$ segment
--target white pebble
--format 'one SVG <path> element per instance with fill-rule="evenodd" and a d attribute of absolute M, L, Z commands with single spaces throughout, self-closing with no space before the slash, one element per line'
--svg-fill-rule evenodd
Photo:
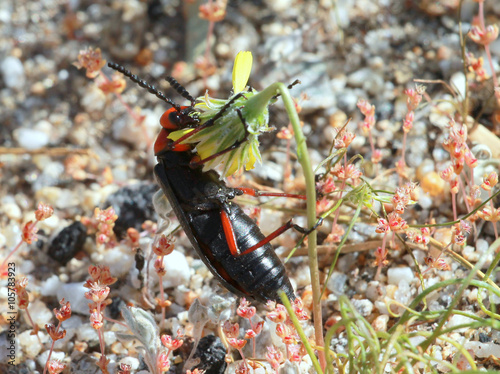
<path fill-rule="evenodd" d="M 18 336 L 21 349 L 25 352 L 27 357 L 32 358 L 36 358 L 40 352 L 42 348 L 42 346 L 39 341 L 36 335 L 31 335 L 32 331 L 31 329 L 23 332 Z"/>
<path fill-rule="evenodd" d="M 359 300 L 354 298 L 351 302 L 356 309 L 362 316 L 366 317 L 370 315 L 371 315 L 374 306 L 372 302 L 371 301 L 367 299 L 363 299 Z"/>
<path fill-rule="evenodd" d="M 41 300 L 35 300 L 30 303 L 28 309 L 34 323 L 40 326 L 45 326 L 45 324 L 52 320 L 53 314 Z M 25 313 L 23 314 L 27 323 L 31 324 L 27 317 Z"/>
<path fill-rule="evenodd" d="M 282 12 L 290 9 L 293 5 L 291 0 L 274 0 L 270 1 L 267 1 L 267 5 L 276 12 Z"/>
<path fill-rule="evenodd" d="M 467 85 L 467 80 L 463 72 L 456 72 L 451 76 L 450 80 L 451 86 L 455 88 L 462 98 L 465 98 L 466 87 Z"/>
<path fill-rule="evenodd" d="M 134 264 L 134 258 L 131 253 L 130 249 L 121 246 L 117 246 L 113 248 L 106 251 L 106 254 L 100 263 L 102 265 L 109 266 L 110 272 L 114 277 L 120 277 L 128 273 Z"/>
<path fill-rule="evenodd" d="M 332 275 L 326 285 L 328 289 L 338 296 L 344 294 L 345 285 L 347 281 L 347 277 L 348 276 L 343 273 L 337 272 L 336 271 L 332 273 Z"/>
<path fill-rule="evenodd" d="M 19 266 L 19 270 L 21 273 L 22 274 L 31 274 L 31 273 L 36 267 L 33 261 L 29 260 L 23 260 Z"/>
<path fill-rule="evenodd" d="M 47 349 L 47 350 L 43 352 L 37 357 L 37 361 L 39 365 L 39 366 L 44 367 L 47 361 L 50 350 Z M 63 361 L 66 355 L 66 353 L 61 351 L 52 351 L 51 357 L 51 360 L 56 360 Z"/>
<path fill-rule="evenodd" d="M 40 292 L 42 296 L 54 296 L 57 294 L 57 290 L 62 286 L 62 284 L 58 276 L 54 275 L 51 275 L 50 277 L 45 280 L 42 284 L 40 288 Z"/>
<path fill-rule="evenodd" d="M 87 289 L 83 287 L 84 282 L 80 282 L 76 283 L 67 283 L 62 285 L 57 291 L 57 299 L 60 300 L 63 298 L 71 303 L 72 311 L 78 313 L 85 315 L 89 315 L 89 310 L 88 306 L 89 300 L 85 299 L 84 295 Z"/>
<path fill-rule="evenodd" d="M 2 208 L 3 212 L 10 220 L 14 220 L 18 221 L 22 219 L 22 214 L 21 210 L 17 204 L 13 202 L 9 203 L 7 203 L 3 204 Z"/>
<path fill-rule="evenodd" d="M 103 109 L 106 102 L 106 96 L 97 86 L 93 85 L 88 85 L 86 91 L 81 100 L 81 103 L 85 110 L 90 113 L 94 112 L 98 112 Z"/>
<path fill-rule="evenodd" d="M 390 314 L 388 313 L 387 304 L 382 300 L 376 300 L 374 304 L 376 308 L 379 312 L 381 314 L 386 315 Z"/>
<path fill-rule="evenodd" d="M 84 324 L 77 329 L 77 339 L 80 341 L 84 341 L 90 343 L 97 343 L 99 338 L 96 330 L 89 324 Z"/>
<path fill-rule="evenodd" d="M 49 136 L 45 132 L 38 130 L 26 128 L 19 128 L 14 131 L 14 137 L 19 145 L 19 146 L 27 149 L 28 150 L 35 150 L 47 146 L 49 142 Z"/>
<path fill-rule="evenodd" d="M 394 299 L 399 302 L 406 305 L 411 301 L 411 290 L 409 285 L 407 281 L 403 279 L 399 282 L 398 287 L 399 288 L 395 291 L 394 295 Z"/>
<path fill-rule="evenodd" d="M 483 358 L 490 357 L 496 357 L 496 358 L 500 357 L 500 345 L 492 342 L 486 343 L 482 343 L 478 341 L 469 341 L 464 344 L 464 348 L 468 350 L 470 349 L 474 352 L 475 356 Z"/>
<path fill-rule="evenodd" d="M 453 327 L 474 322 L 474 320 L 468 317 L 456 314 L 449 319 L 449 320 L 446 325 L 446 328 L 449 328 Z M 469 328 L 467 327 L 457 329 L 453 331 L 460 332 L 466 332 Z"/>
<path fill-rule="evenodd" d="M 163 278 L 163 284 L 165 288 L 175 287 L 187 284 L 189 281 L 191 272 L 187 261 L 185 255 L 175 249 L 172 253 L 164 257 L 164 263 L 166 274 Z M 152 269 L 150 271 L 154 272 L 153 262 L 151 262 Z"/>
<path fill-rule="evenodd" d="M 134 357 L 132 357 L 128 356 L 123 358 L 118 362 L 121 363 L 126 364 L 131 366 L 131 369 L 134 371 L 138 369 L 140 363 L 138 359 Z"/>
<path fill-rule="evenodd" d="M 368 297 L 371 301 L 375 301 L 384 296 L 385 296 L 385 288 L 381 286 L 380 282 L 376 281 L 372 281 L 368 283 L 366 291 L 366 297 Z"/>
<path fill-rule="evenodd" d="M 186 286 L 182 285 L 181 285 L 177 287 L 176 287 L 173 294 L 176 305 L 177 304 L 181 306 L 185 306 L 186 304 L 186 296 L 189 292 L 189 290 Z"/>
<path fill-rule="evenodd" d="M 489 247 L 489 245 L 487 241 L 483 239 L 478 239 L 476 242 L 476 251 L 479 253 L 483 253 L 487 251 Z"/>
<path fill-rule="evenodd" d="M 65 209 L 69 208 L 73 206 L 78 206 L 79 202 L 80 195 L 75 192 L 68 189 L 62 189 L 58 187 L 48 186 L 40 189 L 36 191 L 35 196 L 37 201 L 43 201 L 48 204 L 56 208 L 61 209 Z"/>
<path fill-rule="evenodd" d="M 404 280 L 408 283 L 412 283 L 410 282 L 414 279 L 414 275 L 412 269 L 409 267 L 394 267 L 387 270 L 388 278 L 388 283 L 393 285 L 397 285 L 399 284 L 401 280 Z"/>
<path fill-rule="evenodd" d="M 7 56 L 3 61 L 0 66 L 4 81 L 6 86 L 10 88 L 16 88 L 20 89 L 23 87 L 25 80 L 25 74 L 23 65 L 21 61 L 17 58 L 13 56 Z"/>

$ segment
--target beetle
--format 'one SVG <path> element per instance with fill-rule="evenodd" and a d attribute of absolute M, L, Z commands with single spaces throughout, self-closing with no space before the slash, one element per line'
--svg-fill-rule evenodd
<path fill-rule="evenodd" d="M 121 66 L 110 62 L 108 66 L 120 72 L 161 99 L 172 106 L 160 118 L 161 130 L 155 142 L 154 149 L 157 161 L 154 171 L 157 182 L 170 203 L 174 212 L 191 243 L 201 259 L 219 282 L 236 295 L 261 302 L 270 300 L 279 301 L 278 291 L 282 290 L 293 301 L 296 297 L 283 264 L 269 242 L 284 231 L 293 228 L 306 235 L 318 226 L 307 230 L 289 221 L 266 238 L 257 225 L 232 198 L 245 193 L 255 196 L 299 196 L 286 194 L 262 193 L 253 189 L 228 187 L 219 177 L 216 171 L 202 171 L 201 164 L 206 160 L 193 159 L 193 146 L 188 144 L 180 144 L 184 137 L 175 141 L 167 138 L 170 133 L 181 129 L 192 128 L 196 130 L 212 125 L 234 103 L 235 97 L 231 100 L 210 120 L 201 125 L 194 109 L 195 99 L 174 79 L 168 76 L 167 81 L 176 89 L 179 94 L 191 102 L 191 106 L 180 106 L 169 99 L 154 87 Z M 236 148 L 243 141 L 236 141 L 232 146 L 216 155 Z M 238 111 L 243 124 L 244 119 Z"/>

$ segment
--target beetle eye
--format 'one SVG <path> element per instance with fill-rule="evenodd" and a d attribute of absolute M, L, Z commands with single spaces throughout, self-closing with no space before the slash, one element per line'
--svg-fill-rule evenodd
<path fill-rule="evenodd" d="M 177 111 L 173 111 L 169 114 L 168 118 L 170 123 L 175 126 L 175 127 L 180 128 L 182 124 L 182 120 L 181 117 Z"/>

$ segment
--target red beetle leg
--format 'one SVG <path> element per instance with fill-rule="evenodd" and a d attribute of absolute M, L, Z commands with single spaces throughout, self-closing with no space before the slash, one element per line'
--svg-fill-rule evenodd
<path fill-rule="evenodd" d="M 231 221 L 230 220 L 227 214 L 224 210 L 221 210 L 221 219 L 225 237 L 229 248 L 232 255 L 234 256 L 238 256 L 240 255 L 237 246 L 236 238 L 234 232 Z"/>
<path fill-rule="evenodd" d="M 244 188 L 236 188 L 241 191 L 245 194 L 256 197 L 262 196 L 273 197 L 286 197 L 295 198 L 299 199 L 306 200 L 306 196 L 305 195 L 293 194 L 274 192 L 269 192 L 261 191 L 251 188 L 246 188 L 242 187 Z"/>

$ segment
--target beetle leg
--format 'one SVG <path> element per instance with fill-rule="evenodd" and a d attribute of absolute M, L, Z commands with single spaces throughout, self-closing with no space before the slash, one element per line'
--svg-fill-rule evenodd
<path fill-rule="evenodd" d="M 178 139 L 168 144 L 167 147 L 168 150 L 172 150 L 174 147 L 190 137 L 204 129 L 214 125 L 217 120 L 221 118 L 226 111 L 235 101 L 244 96 L 245 93 L 241 92 L 236 95 L 222 107 L 218 113 L 212 118 L 206 122 L 196 127 L 191 131 Z"/>
<path fill-rule="evenodd" d="M 301 81 L 297 79 L 286 87 L 288 88 L 286 89 L 291 89 L 296 85 L 301 83 Z M 282 94 L 278 94 L 274 96 L 273 95 L 272 99 L 275 100 Z"/>
<path fill-rule="evenodd" d="M 295 198 L 299 199 L 306 200 L 306 195 L 292 194 L 275 192 L 271 192 L 261 191 L 251 188 L 247 188 L 243 187 L 241 188 L 235 188 L 238 190 L 242 191 L 242 193 L 255 197 L 265 196 L 270 197 L 286 197 Z"/>
<path fill-rule="evenodd" d="M 239 250 L 237 246 L 236 237 L 233 228 L 232 224 L 227 213 L 224 209 L 221 209 L 220 215 L 221 217 L 222 225 L 225 237 L 230 251 L 232 255 L 236 257 L 240 255 Z"/>
<path fill-rule="evenodd" d="M 306 229 L 300 226 L 295 224 L 290 220 L 282 226 L 256 244 L 251 247 L 240 253 L 236 240 L 232 224 L 226 211 L 221 209 L 221 219 L 224 232 L 227 243 L 231 253 L 234 256 L 242 256 L 252 252 L 260 248 L 268 243 L 286 231 L 292 228 L 303 234 L 307 236 L 319 226 L 323 223 L 323 219 L 324 218 L 320 217 L 314 226 L 310 229 Z"/>
<path fill-rule="evenodd" d="M 295 224 L 290 220 L 265 238 L 253 246 L 247 249 L 239 254 L 241 256 L 252 252 L 263 246 L 268 243 L 272 240 L 291 228 L 292 228 L 306 236 L 308 235 L 324 222 L 321 216 L 311 229 L 306 229 L 300 226 Z"/>

